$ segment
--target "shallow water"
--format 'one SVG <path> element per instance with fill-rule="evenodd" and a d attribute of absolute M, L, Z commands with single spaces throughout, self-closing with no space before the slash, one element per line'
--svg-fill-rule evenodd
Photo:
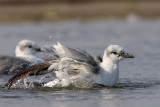
<path fill-rule="evenodd" d="M 110 44 L 117 44 L 122 46 L 129 52 L 134 54 L 135 59 L 131 60 L 125 60 L 120 63 L 120 78 L 116 86 L 112 88 L 108 87 L 93 88 L 87 89 L 66 88 L 66 89 L 39 88 L 19 89 L 12 89 L 10 90 L 4 89 L 4 85 L 10 76 L 0 75 L 0 107 L 8 107 L 12 106 L 21 107 L 32 107 L 45 106 L 50 107 L 54 106 L 63 107 L 68 107 L 72 106 L 81 107 L 83 106 L 88 107 L 107 107 L 105 106 L 114 107 L 144 107 L 159 107 L 160 91 L 160 49 L 160 20 L 121 20 L 103 20 L 101 21 L 91 21 L 87 22 L 75 21 L 66 22 L 48 23 L 41 23 L 5 24 L 0 24 L 0 55 L 14 55 L 15 46 L 17 42 L 23 39 L 30 39 L 35 41 L 40 45 L 56 43 L 58 41 L 67 46 L 75 48 L 79 47 L 87 50 L 89 53 L 102 55 L 105 48 Z"/>

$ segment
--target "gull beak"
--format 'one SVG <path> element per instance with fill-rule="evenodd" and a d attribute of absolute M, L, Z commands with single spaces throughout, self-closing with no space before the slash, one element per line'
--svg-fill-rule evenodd
<path fill-rule="evenodd" d="M 40 52 L 46 52 L 46 51 L 40 48 L 35 48 L 35 51 Z"/>
<path fill-rule="evenodd" d="M 119 57 L 126 58 L 134 58 L 134 56 L 133 55 L 129 53 L 121 52 L 119 55 Z"/>

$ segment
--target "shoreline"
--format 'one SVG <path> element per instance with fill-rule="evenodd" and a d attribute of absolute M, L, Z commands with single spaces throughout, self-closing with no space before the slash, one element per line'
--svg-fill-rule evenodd
<path fill-rule="evenodd" d="M 0 5 L 0 22 L 26 22 L 24 21 L 38 22 L 49 21 L 47 22 L 66 20 L 73 20 L 71 19 L 78 20 L 103 19 L 118 18 L 122 19 L 126 18 L 129 14 L 134 14 L 143 19 L 143 18 L 150 19 L 156 19 L 160 18 L 160 2 L 111 2 L 97 2 L 89 3 L 91 2 L 87 3 L 63 3 L 37 4 L 33 4 L 13 5 Z"/>

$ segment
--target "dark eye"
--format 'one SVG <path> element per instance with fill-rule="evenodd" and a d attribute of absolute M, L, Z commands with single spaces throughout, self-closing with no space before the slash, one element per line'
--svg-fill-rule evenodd
<path fill-rule="evenodd" d="M 115 52 L 110 52 L 113 54 L 117 55 L 119 53 Z"/>
<path fill-rule="evenodd" d="M 29 44 L 28 48 L 32 48 L 31 44 L 30 46 Z"/>

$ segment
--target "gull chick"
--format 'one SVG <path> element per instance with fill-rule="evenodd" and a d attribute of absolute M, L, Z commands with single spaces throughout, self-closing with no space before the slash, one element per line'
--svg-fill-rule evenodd
<path fill-rule="evenodd" d="M 110 45 L 105 49 L 104 54 L 102 60 L 103 61 L 99 63 L 95 61 L 93 57 L 84 50 L 68 48 L 58 43 L 57 45 L 53 45 L 53 49 L 54 53 L 60 58 L 58 60 L 54 60 L 41 63 L 27 68 L 18 73 L 10 79 L 6 85 L 6 88 L 10 88 L 13 85 L 22 80 L 30 75 L 36 74 L 41 72 L 41 71 L 47 69 L 46 73 L 52 72 L 53 80 L 48 82 L 43 85 L 46 87 L 54 87 L 58 85 L 59 86 L 65 87 L 69 85 L 70 84 L 74 84 L 78 82 L 79 81 L 86 81 L 92 84 L 99 83 L 97 84 L 102 84 L 108 86 L 114 86 L 118 80 L 119 76 L 119 69 L 118 65 L 120 61 L 126 58 L 134 58 L 133 54 L 126 53 L 122 47 L 117 45 Z"/>
<path fill-rule="evenodd" d="M 32 65 L 43 62 L 44 60 L 36 56 L 36 53 L 43 52 L 45 52 L 34 42 L 30 40 L 23 40 L 19 42 L 16 47 L 15 52 L 15 57 L 13 56 L 0 56 L 0 74 L 11 74 L 16 73 L 23 69 L 24 68 L 25 68 Z"/>
<path fill-rule="evenodd" d="M 128 58 L 134 58 L 134 56 L 132 54 L 126 53 L 122 47 L 117 45 L 109 45 L 108 48 L 105 49 L 103 57 L 103 62 L 102 62 L 98 65 L 100 66 L 99 75 L 97 77 L 95 82 L 101 84 L 108 86 L 113 86 L 117 83 L 119 76 L 119 65 L 118 65 L 121 60 Z"/>
<path fill-rule="evenodd" d="M 24 40 L 20 41 L 16 47 L 15 52 L 16 57 L 18 57 L 30 62 L 32 63 L 29 65 L 33 65 L 44 61 L 44 60 L 36 56 L 36 53 L 40 52 L 44 52 L 36 43 L 30 40 Z"/>

